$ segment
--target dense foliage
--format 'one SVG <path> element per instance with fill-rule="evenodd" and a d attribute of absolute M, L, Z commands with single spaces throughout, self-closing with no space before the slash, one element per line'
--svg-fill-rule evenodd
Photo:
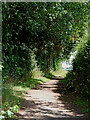
<path fill-rule="evenodd" d="M 53 76 L 49 73 L 51 69 L 56 70 L 56 65 L 58 65 L 58 63 L 59 59 L 64 58 L 70 53 L 70 51 L 78 40 L 83 36 L 84 32 L 87 27 L 88 13 L 88 3 L 81 3 L 77 2 L 73 3 L 72 2 L 68 3 L 57 3 L 51 2 L 53 3 L 45 2 L 15 2 L 3 2 L 2 5 L 2 34 L 3 42 L 2 47 L 3 67 L 3 83 L 4 83 L 8 80 L 10 83 L 10 78 L 15 78 L 14 82 L 18 77 L 20 81 L 23 75 L 24 77 L 29 72 L 31 77 L 32 73 L 32 69 L 36 67 L 34 66 L 34 62 L 37 62 L 37 68 L 38 66 L 42 72 L 47 76 L 47 72 L 51 76 Z M 14 106 L 9 106 L 10 110 L 7 112 L 2 111 L 5 116 L 8 117 L 12 117 L 13 113 Z M 7 87 L 3 86 L 3 91 L 5 91 Z M 17 111 L 18 107 L 16 106 L 15 110 Z M 77 61 L 74 63 L 78 65 Z M 74 70 L 77 71 L 77 69 Z"/>
<path fill-rule="evenodd" d="M 31 62 L 31 50 L 33 50 L 35 55 L 36 55 L 35 59 L 37 60 L 37 63 L 41 70 L 45 72 L 50 70 L 54 66 L 53 64 L 55 63 L 54 60 L 59 59 L 63 52 L 64 56 L 69 53 L 72 47 L 75 42 L 75 40 L 78 40 L 83 34 L 85 28 L 87 27 L 85 23 L 87 20 L 88 11 L 87 4 L 89 3 L 34 3 L 36 2 L 30 3 L 22 3 L 16 2 L 18 3 L 3 3 L 2 9 L 2 13 L 3 19 L 2 24 L 3 32 L 2 30 L 3 36 L 3 67 L 4 65 L 3 73 L 4 78 L 5 76 L 5 81 L 7 76 L 11 76 L 15 78 L 20 77 L 22 77 L 25 73 L 26 72 L 31 71 L 32 67 Z"/>
<path fill-rule="evenodd" d="M 73 61 L 73 71 L 69 72 L 67 75 L 67 81 L 68 79 L 67 84 L 67 88 L 70 90 L 75 90 L 77 93 L 82 95 L 83 96 L 87 96 L 87 98 L 90 94 L 89 90 L 90 82 L 90 42 L 88 37 L 84 37 L 86 38 L 83 38 L 81 42 L 78 46 L 78 50 L 77 48 L 78 51 L 76 56 L 74 60 Z"/>

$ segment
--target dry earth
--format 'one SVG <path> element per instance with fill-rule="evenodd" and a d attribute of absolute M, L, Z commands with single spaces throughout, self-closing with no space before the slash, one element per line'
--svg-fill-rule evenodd
<path fill-rule="evenodd" d="M 24 120 L 22 119 L 27 120 L 87 120 L 88 118 L 83 114 L 81 112 L 80 108 L 76 107 L 78 106 L 73 105 L 73 103 L 70 103 L 70 100 L 74 98 L 73 97 L 67 96 L 62 94 L 62 90 L 64 89 L 61 82 L 60 81 L 64 78 L 59 78 L 57 75 L 55 78 L 50 80 L 48 83 L 44 83 L 39 85 L 35 88 L 31 90 L 28 91 L 28 94 L 25 95 L 24 100 L 22 104 L 22 108 L 19 110 L 18 115 L 18 120 Z M 59 84 L 60 87 L 58 87 L 58 82 Z"/>

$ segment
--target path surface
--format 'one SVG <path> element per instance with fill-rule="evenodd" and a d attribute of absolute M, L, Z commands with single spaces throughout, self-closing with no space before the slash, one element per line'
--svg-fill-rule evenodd
<path fill-rule="evenodd" d="M 58 76 L 56 77 L 48 82 L 49 83 L 44 83 L 39 85 L 35 88 L 31 90 L 29 90 L 24 99 L 25 99 L 22 105 L 22 109 L 20 109 L 18 114 L 19 116 L 19 120 L 22 120 L 22 118 L 28 120 L 26 119 L 31 120 L 69 120 L 70 117 L 71 119 L 74 120 L 74 116 L 75 117 L 80 117 L 83 118 L 84 116 L 85 115 L 81 114 L 79 109 L 77 107 L 77 111 L 73 110 L 74 107 L 70 106 L 71 105 L 67 102 L 64 101 L 66 101 L 63 97 L 62 93 L 58 92 L 58 82 L 60 87 L 61 84 L 61 90 L 63 87 L 60 81 L 62 81 L 60 80 L 64 78 L 58 78 Z M 82 120 L 80 118 L 77 120 Z M 68 99 L 68 97 L 65 98 Z M 82 119 L 85 120 L 87 119 Z M 75 119 L 76 120 L 78 119 Z"/>

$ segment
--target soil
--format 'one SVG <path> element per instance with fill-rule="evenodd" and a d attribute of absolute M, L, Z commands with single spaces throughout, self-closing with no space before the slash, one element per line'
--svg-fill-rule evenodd
<path fill-rule="evenodd" d="M 57 75 L 55 78 L 51 79 L 48 83 L 44 83 L 37 86 L 37 87 L 30 90 L 29 90 L 27 94 L 25 94 L 24 100 L 22 104 L 22 107 L 17 114 L 18 118 L 18 120 L 89 120 L 86 115 L 81 112 L 81 108 L 72 103 L 74 99 L 76 97 L 71 94 L 67 95 L 63 94 L 63 90 L 65 89 L 62 84 L 61 81 L 65 78 L 59 78 Z"/>

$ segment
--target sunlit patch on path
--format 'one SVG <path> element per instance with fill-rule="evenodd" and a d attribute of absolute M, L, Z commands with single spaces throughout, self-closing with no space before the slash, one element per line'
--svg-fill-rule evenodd
<path fill-rule="evenodd" d="M 59 78 L 58 76 L 56 77 L 48 82 L 49 83 L 44 83 L 39 85 L 35 88 L 31 90 L 28 91 L 28 94 L 26 94 L 22 105 L 22 109 L 20 109 L 18 113 L 19 119 L 19 120 L 23 118 L 23 119 L 38 120 L 59 120 L 59 119 L 63 120 L 63 118 L 67 118 L 66 120 L 68 120 L 68 118 L 73 118 L 71 119 L 74 120 L 75 117 L 79 118 L 78 117 L 84 118 L 85 117 L 84 114 L 80 113 L 77 109 L 77 111 L 72 110 L 69 106 L 67 107 L 65 103 L 62 99 L 62 93 L 58 92 L 60 93 L 57 92 L 58 86 L 58 82 L 59 82 L 64 78 Z"/>

